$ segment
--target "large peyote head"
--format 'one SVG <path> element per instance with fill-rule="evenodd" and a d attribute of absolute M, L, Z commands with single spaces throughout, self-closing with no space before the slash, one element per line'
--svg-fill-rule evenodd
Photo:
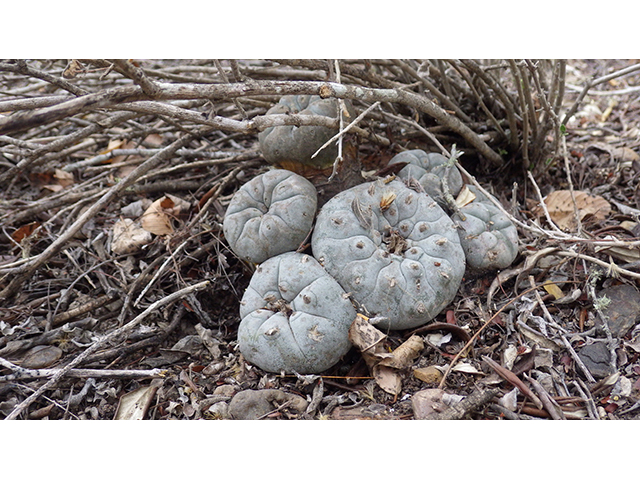
<path fill-rule="evenodd" d="M 412 328 L 426 323 L 443 310 L 454 298 L 465 271 L 465 259 L 454 224 L 438 204 L 428 195 L 411 189 L 398 179 L 387 182 L 380 180 L 371 183 L 359 185 L 337 195 L 326 203 L 318 214 L 312 238 L 313 254 L 325 268 L 355 300 L 372 316 L 385 317 L 379 324 L 382 328 L 399 329 Z"/>
<path fill-rule="evenodd" d="M 295 251 L 310 233 L 317 208 L 317 195 L 315 187 L 305 178 L 287 170 L 271 170 L 254 178 L 242 186 L 232 198 L 225 215 L 223 226 L 225 237 L 230 247 L 240 258 L 255 263 L 260 263 L 278 254 L 290 251 Z"/>
<path fill-rule="evenodd" d="M 244 357 L 251 363 L 269 372 L 319 373 L 335 365 L 350 348 L 348 330 L 356 315 L 355 310 L 344 290 L 319 264 L 312 256 L 290 252 L 273 257 L 257 267 L 242 300 L 240 310 L 241 321 L 238 332 L 239 347 Z"/>

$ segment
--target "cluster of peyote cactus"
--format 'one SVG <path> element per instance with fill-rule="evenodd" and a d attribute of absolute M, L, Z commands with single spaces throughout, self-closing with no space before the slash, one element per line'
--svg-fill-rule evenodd
<path fill-rule="evenodd" d="M 348 331 L 358 309 L 370 317 L 377 317 L 377 325 L 386 329 L 397 330 L 413 328 L 429 322 L 454 299 L 467 267 L 477 270 L 505 268 L 513 262 L 518 252 L 517 232 L 510 220 L 484 195 L 472 187 L 465 186 L 457 169 L 442 155 L 413 150 L 396 155 L 390 163 L 408 163 L 396 176 L 361 184 L 334 195 L 316 214 L 317 200 L 314 186 L 300 175 L 286 170 L 271 170 L 246 183 L 233 197 L 224 220 L 224 232 L 231 249 L 242 259 L 259 264 L 241 301 L 238 339 L 240 350 L 248 361 L 267 371 L 276 372 L 319 373 L 335 365 L 350 348 Z M 316 137 L 307 135 L 306 152 L 315 151 L 332 132 L 324 132 Z M 312 256 L 296 252 L 313 230 L 311 245 Z M 473 193 L 463 205 L 455 205 L 454 199 L 465 188 Z M 289 104 L 299 104 L 300 108 L 308 106 L 308 100 L 288 99 Z M 269 134 L 260 139 L 263 151 L 268 153 Z M 284 159 L 281 138 L 276 149 Z M 291 156 L 300 155 L 299 148 Z"/>

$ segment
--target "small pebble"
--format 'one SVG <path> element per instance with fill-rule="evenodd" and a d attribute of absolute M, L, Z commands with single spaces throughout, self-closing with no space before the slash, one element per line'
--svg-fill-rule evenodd
<path fill-rule="evenodd" d="M 432 365 L 427 367 L 418 368 L 414 370 L 414 376 L 425 383 L 432 384 L 438 383 L 442 379 L 443 373 L 436 367 Z"/>
<path fill-rule="evenodd" d="M 47 346 L 39 345 L 28 351 L 24 359 L 21 363 L 21 367 L 29 369 L 38 369 L 47 367 L 55 363 L 61 358 L 63 353 L 60 348 L 53 346 Z"/>
<path fill-rule="evenodd" d="M 224 384 L 226 385 L 221 385 L 215 388 L 213 392 L 214 395 L 229 396 L 229 397 L 233 396 L 236 392 L 236 387 L 232 385 L 228 385 Z"/>
<path fill-rule="evenodd" d="M 636 325 L 640 322 L 640 294 L 636 288 L 631 285 L 625 284 L 610 287 L 602 290 L 598 293 L 598 297 L 606 297 L 611 301 L 603 309 L 603 314 L 606 320 L 612 335 L 619 338 L 623 337 Z"/>
<path fill-rule="evenodd" d="M 595 379 L 596 378 L 603 378 L 613 373 L 610 362 L 610 354 L 607 345 L 603 342 L 599 342 L 587 345 L 586 345 L 578 351 L 578 355 Z"/>

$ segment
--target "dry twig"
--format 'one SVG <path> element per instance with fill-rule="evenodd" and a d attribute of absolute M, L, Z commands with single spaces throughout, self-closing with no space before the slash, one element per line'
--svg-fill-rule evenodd
<path fill-rule="evenodd" d="M 48 381 L 29 397 L 15 407 L 11 413 L 4 420 L 9 420 L 16 419 L 27 408 L 45 391 L 53 386 L 74 367 L 79 364 L 91 354 L 107 343 L 130 331 L 147 317 L 159 309 L 189 294 L 206 288 L 211 282 L 205 281 L 184 288 L 173 293 L 155 302 L 128 323 L 104 336 L 95 342 L 64 367 L 58 370 L 49 381 Z"/>

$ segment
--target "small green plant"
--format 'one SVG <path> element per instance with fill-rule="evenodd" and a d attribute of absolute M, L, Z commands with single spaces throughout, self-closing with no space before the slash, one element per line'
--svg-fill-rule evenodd
<path fill-rule="evenodd" d="M 591 286 L 595 286 L 600 279 L 601 279 L 603 275 L 603 271 L 600 269 L 594 268 L 590 273 L 589 283 Z"/>
<path fill-rule="evenodd" d="M 611 304 L 611 299 L 605 295 L 596 298 L 593 303 L 593 308 L 595 308 L 598 313 L 603 320 L 608 320 L 609 316 L 604 314 L 604 310 Z"/>
<path fill-rule="evenodd" d="M 604 309 L 605 309 L 610 305 L 611 301 L 612 300 L 605 295 L 604 295 L 600 297 L 596 297 L 596 298 L 594 302 L 594 307 L 598 312 L 602 313 Z"/>

